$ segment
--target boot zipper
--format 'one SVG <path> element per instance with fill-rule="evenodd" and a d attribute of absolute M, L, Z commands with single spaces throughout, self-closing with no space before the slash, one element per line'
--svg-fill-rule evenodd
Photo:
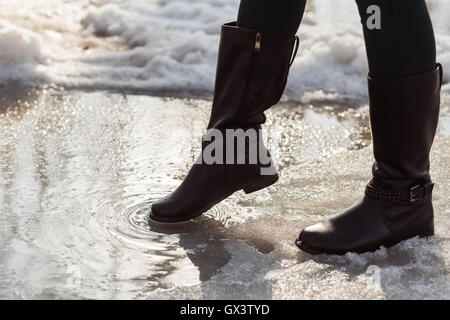
<path fill-rule="evenodd" d="M 254 52 L 250 62 L 249 71 L 249 78 L 247 79 L 247 83 L 244 89 L 244 90 L 236 116 L 234 121 L 235 123 L 237 118 L 238 119 L 243 112 L 243 107 L 245 107 L 245 103 L 247 99 L 248 90 L 249 84 L 250 83 L 252 79 L 251 74 L 254 67 L 254 57 L 260 52 L 261 48 L 261 43 L 262 33 L 257 32 L 256 34 L 254 46 Z M 230 187 L 230 170 L 229 166 L 224 166 L 225 180 L 225 184 Z"/>
<path fill-rule="evenodd" d="M 247 99 L 248 88 L 250 83 L 252 79 L 251 78 L 252 71 L 254 67 L 254 57 L 260 52 L 261 48 L 261 43 L 262 33 L 257 32 L 256 35 L 254 45 L 254 52 L 250 62 L 249 69 L 249 78 L 247 79 L 247 83 L 244 89 L 243 93 L 238 110 L 236 116 L 235 120 L 241 115 L 243 111 L 243 107 L 245 107 L 245 103 Z"/>
<path fill-rule="evenodd" d="M 261 47 L 261 39 L 262 35 L 261 33 L 257 33 L 256 35 L 255 46 L 255 51 L 256 53 L 260 51 Z"/>
<path fill-rule="evenodd" d="M 250 83 L 252 79 L 251 74 L 252 76 L 252 71 L 254 67 L 254 61 L 255 55 L 256 55 L 260 52 L 261 48 L 261 43 L 262 33 L 257 32 L 256 35 L 254 45 L 254 51 L 252 56 L 251 59 L 249 67 L 249 77 L 247 80 L 240 103 L 235 119 L 240 117 L 239 116 L 244 112 L 243 107 L 245 107 L 246 99 L 247 101 L 248 88 Z"/>

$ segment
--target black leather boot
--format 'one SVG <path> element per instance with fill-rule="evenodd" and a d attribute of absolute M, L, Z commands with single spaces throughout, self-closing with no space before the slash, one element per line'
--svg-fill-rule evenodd
<path fill-rule="evenodd" d="M 150 219 L 168 223 L 185 221 L 197 217 L 238 190 L 250 193 L 269 186 L 278 180 L 278 175 L 274 169 L 268 152 L 262 142 L 260 134 L 260 126 L 266 119 L 263 111 L 279 102 L 285 87 L 289 68 L 295 56 L 298 45 L 298 37 L 282 37 L 237 27 L 234 22 L 222 26 L 212 110 L 207 133 L 203 140 L 203 152 L 213 142 L 217 142 L 217 138 L 213 139 L 211 133 L 220 132 L 224 134 L 231 129 L 242 129 L 250 135 L 256 132 L 256 139 L 248 139 L 245 143 L 245 149 L 242 155 L 234 148 L 235 154 L 225 148 L 232 138 L 223 135 L 223 150 L 216 150 L 212 153 L 217 161 L 212 164 L 202 160 L 205 152 L 198 159 L 180 186 L 172 193 L 166 197 L 153 203 L 151 207 Z M 252 152 L 258 154 L 256 161 L 252 161 Z"/>
<path fill-rule="evenodd" d="M 431 199 L 433 186 L 429 174 L 429 154 L 437 127 L 440 101 L 440 89 L 442 81 L 442 67 L 438 65 L 435 72 L 394 81 L 377 81 L 369 79 L 370 114 L 374 153 L 373 178 L 366 188 L 364 199 L 360 203 L 341 214 L 321 223 L 305 228 L 300 234 L 295 244 L 302 250 L 314 254 L 326 253 L 331 254 L 343 254 L 347 252 L 358 252 L 374 251 L 383 246 L 388 247 L 396 244 L 403 240 L 417 236 L 425 237 L 434 235 L 433 208 Z"/>

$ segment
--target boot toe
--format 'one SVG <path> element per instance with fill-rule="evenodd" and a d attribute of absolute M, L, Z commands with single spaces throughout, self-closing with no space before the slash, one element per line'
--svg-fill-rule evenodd
<path fill-rule="evenodd" d="M 172 194 L 166 197 L 156 201 L 152 204 L 150 209 L 149 218 L 154 221 L 164 223 L 171 223 L 184 222 L 194 218 L 200 215 L 204 211 L 198 211 L 190 210 L 190 211 L 185 208 L 189 207 L 181 201 L 176 199 Z"/>
<path fill-rule="evenodd" d="M 159 222 L 164 222 L 168 223 L 173 222 L 177 222 L 181 219 L 179 218 L 184 216 L 183 212 L 180 209 L 173 205 L 173 200 L 172 202 L 169 195 L 153 203 L 151 206 L 149 217 L 152 220 Z"/>
<path fill-rule="evenodd" d="M 167 206 L 167 204 L 166 197 L 158 200 L 151 205 L 149 217 L 153 220 L 158 221 L 164 220 L 165 217 L 170 216 Z"/>
<path fill-rule="evenodd" d="M 319 223 L 307 227 L 300 232 L 299 236 L 296 240 L 296 244 L 301 250 L 311 254 L 315 254 L 332 253 L 340 254 L 341 252 L 335 247 L 338 242 L 333 231 L 333 227 L 328 221 L 326 222 Z"/>
<path fill-rule="evenodd" d="M 301 231 L 296 241 L 297 246 L 304 251 L 311 253 L 315 253 L 321 246 L 321 238 L 323 237 L 323 233 L 325 229 L 323 223 L 320 223 L 307 227 Z"/>

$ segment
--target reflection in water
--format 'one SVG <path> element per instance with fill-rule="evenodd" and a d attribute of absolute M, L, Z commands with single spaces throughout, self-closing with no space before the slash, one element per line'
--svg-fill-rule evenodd
<path fill-rule="evenodd" d="M 12 86 L 4 88 L 0 87 L 0 115 L 7 113 L 9 118 L 12 119 L 20 120 L 22 115 L 30 108 L 36 105 L 38 102 L 43 91 L 25 87 L 17 86 Z"/>
<path fill-rule="evenodd" d="M 148 209 L 151 203 L 174 189 L 180 182 L 196 153 L 193 118 L 206 125 L 209 102 L 198 100 L 181 100 L 99 93 L 44 94 L 25 99 L 16 95 L 24 109 L 5 108 L 0 118 L 0 297 L 5 298 L 234 298 L 256 298 L 323 297 L 330 293 L 334 282 L 346 277 L 350 280 L 345 290 L 353 296 L 405 297 L 407 292 L 415 292 L 420 296 L 419 284 L 407 285 L 412 279 L 434 278 L 426 285 L 429 296 L 442 296 L 445 288 L 445 261 L 439 246 L 446 248 L 445 238 L 440 238 L 449 227 L 445 217 L 445 192 L 449 183 L 444 180 L 447 155 L 439 153 L 436 175 L 442 189 L 437 191 L 437 239 L 429 242 L 411 242 L 386 252 L 361 256 L 312 258 L 297 251 L 292 242 L 300 228 L 354 202 L 369 173 L 367 167 L 371 154 L 368 142 L 366 108 L 354 109 L 319 107 L 280 106 L 270 110 L 266 133 L 269 146 L 278 162 L 281 178 L 275 186 L 248 196 L 238 193 L 212 209 L 204 216 L 191 222 L 169 226 L 148 221 Z M 381 290 L 371 294 L 363 285 L 368 277 L 365 271 L 371 264 L 377 265 L 383 277 Z M 445 150 L 449 143 L 447 138 L 439 137 L 437 150 Z M 322 286 L 320 292 L 307 291 L 312 279 Z M 342 191 L 342 177 L 346 177 L 346 190 Z M 395 281 L 397 272 L 402 272 L 401 281 Z M 433 267 L 426 267 L 425 261 L 432 261 Z M 417 262 L 409 267 L 410 258 Z"/>
<path fill-rule="evenodd" d="M 230 240 L 230 237 L 222 226 L 220 226 L 216 220 L 204 217 L 193 221 L 170 226 L 150 221 L 150 230 L 164 234 L 177 234 L 180 238 L 178 244 L 183 249 L 190 260 L 197 268 L 199 272 L 199 279 L 201 282 L 209 280 L 219 270 L 228 263 L 230 259 L 230 255 L 224 246 L 224 241 Z"/>

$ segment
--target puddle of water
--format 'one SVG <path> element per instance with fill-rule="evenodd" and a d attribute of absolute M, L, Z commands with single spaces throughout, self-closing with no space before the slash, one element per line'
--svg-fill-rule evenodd
<path fill-rule="evenodd" d="M 445 264 L 449 251 L 447 212 L 448 156 L 445 151 L 450 143 L 446 137 L 438 137 L 435 155 L 435 177 L 440 183 L 436 196 L 438 238 L 430 243 L 416 240 L 394 250 L 413 256 L 417 263 L 411 266 L 401 263 L 398 271 L 393 264 L 382 265 L 388 253 L 371 255 L 317 260 L 299 253 L 292 242 L 302 227 L 351 204 L 358 198 L 370 172 L 371 151 L 369 147 L 366 108 L 334 111 L 321 108 L 294 106 L 279 106 L 268 111 L 267 141 L 279 167 L 281 179 L 275 186 L 248 196 L 238 192 L 197 220 L 172 227 L 148 222 L 148 209 L 152 201 L 165 195 L 178 185 L 198 152 L 198 134 L 208 121 L 209 102 L 201 100 L 181 100 L 117 94 L 73 92 L 69 94 L 36 93 L 24 95 L 20 102 L 4 100 L 0 117 L 0 298 L 258 298 L 325 297 L 335 289 L 332 282 L 349 281 L 345 289 L 351 297 L 403 297 L 415 290 L 420 297 L 419 283 L 409 291 L 405 286 L 417 272 L 431 279 L 427 285 L 428 294 L 442 297 L 445 291 Z M 375 294 L 362 284 L 367 280 L 366 269 L 375 262 L 387 279 Z M 319 290 L 312 293 L 308 277 L 330 281 L 318 281 Z M 406 272 L 407 277 L 396 282 L 397 272 Z M 431 259 L 436 267 L 429 270 L 423 266 Z"/>

